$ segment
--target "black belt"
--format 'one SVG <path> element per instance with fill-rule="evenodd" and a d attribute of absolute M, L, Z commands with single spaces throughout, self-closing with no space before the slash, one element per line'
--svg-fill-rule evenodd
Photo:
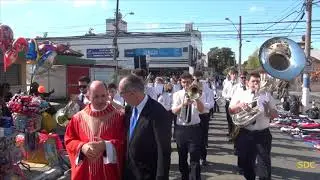
<path fill-rule="evenodd" d="M 190 125 L 178 125 L 177 123 L 177 127 L 185 128 L 189 128 L 200 127 L 200 123 L 196 124 Z"/>
<path fill-rule="evenodd" d="M 252 134 L 261 134 L 265 133 L 270 132 L 269 128 L 267 128 L 260 130 L 253 130 L 251 131 L 247 129 L 243 128 L 242 128 L 239 130 L 245 133 Z"/>

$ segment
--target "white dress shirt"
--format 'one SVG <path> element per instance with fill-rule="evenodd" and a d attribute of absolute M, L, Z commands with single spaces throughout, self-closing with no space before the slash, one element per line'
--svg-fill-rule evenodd
<path fill-rule="evenodd" d="M 125 102 L 123 98 L 121 97 L 119 93 L 116 93 L 113 99 L 113 103 L 114 102 L 122 106 L 125 106 Z"/>
<path fill-rule="evenodd" d="M 237 93 L 245 91 L 244 89 L 244 85 L 241 83 L 237 83 L 234 88 L 235 88 L 233 96 L 235 96 L 236 93 L 237 95 Z M 248 87 L 245 88 L 248 89 Z"/>
<path fill-rule="evenodd" d="M 231 99 L 233 97 L 234 91 L 235 93 L 237 83 L 234 81 L 226 81 L 226 82 L 223 88 L 222 92 L 222 96 L 226 99 Z"/>
<path fill-rule="evenodd" d="M 251 90 L 247 90 L 245 91 L 238 91 L 231 100 L 230 105 L 231 106 L 235 105 L 242 102 L 245 103 L 251 103 L 254 97 L 254 94 L 252 94 Z M 245 129 L 247 129 L 251 131 L 256 130 L 262 130 L 268 128 L 270 124 L 270 118 L 265 116 L 265 114 L 263 113 L 256 118 L 256 122 L 255 124 L 251 124 L 245 127 Z M 271 93 L 264 92 L 266 93 L 262 93 L 258 96 L 257 107 L 258 105 L 260 111 L 264 112 L 263 102 L 269 102 L 270 108 L 275 109 L 275 102 L 273 98 L 270 94 Z"/>
<path fill-rule="evenodd" d="M 139 105 L 136 106 L 136 107 L 138 110 L 138 112 L 137 118 L 138 120 L 142 111 L 145 106 L 145 104 L 146 104 L 148 100 L 148 96 L 146 95 L 145 95 L 143 100 L 141 101 Z M 133 113 L 132 114 L 133 116 Z"/>
<path fill-rule="evenodd" d="M 182 87 L 178 82 L 177 84 L 173 84 L 173 93 L 174 93 L 182 89 Z"/>
<path fill-rule="evenodd" d="M 205 88 L 202 93 L 201 100 L 203 102 L 204 106 L 204 110 L 203 114 L 205 113 L 209 113 L 210 109 L 214 107 L 214 95 L 213 90 L 209 89 L 210 88 Z"/>
<path fill-rule="evenodd" d="M 84 95 L 86 94 L 80 93 L 78 96 L 79 101 L 80 101 L 84 104 L 86 105 L 90 103 L 89 99 L 86 99 L 88 98 Z M 82 100 L 83 98 L 83 102 Z"/>
<path fill-rule="evenodd" d="M 150 87 L 146 86 L 145 89 L 145 94 L 148 95 L 153 99 L 157 101 L 158 96 L 157 95 L 156 91 L 155 91 L 154 87 Z"/>
<path fill-rule="evenodd" d="M 186 115 L 182 113 L 179 113 L 177 117 L 177 125 L 187 126 L 190 125 L 195 125 L 200 123 L 199 111 L 197 109 L 194 104 L 192 104 L 191 109 L 191 120 L 188 124 L 186 121 Z M 184 99 L 185 95 L 185 89 L 178 91 L 173 94 L 173 100 L 172 109 L 175 108 L 176 108 L 182 104 L 183 104 Z"/>
<path fill-rule="evenodd" d="M 158 101 L 159 103 L 163 105 L 163 106 L 167 111 L 171 110 L 172 106 L 172 100 L 173 102 L 172 93 L 164 92 L 163 94 L 159 96 Z"/>

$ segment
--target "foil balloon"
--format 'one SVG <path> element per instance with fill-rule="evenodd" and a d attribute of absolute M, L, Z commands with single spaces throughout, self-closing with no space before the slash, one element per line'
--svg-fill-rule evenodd
<path fill-rule="evenodd" d="M 8 68 L 9 67 L 14 63 L 15 63 L 18 58 L 18 53 L 15 49 L 11 49 L 7 51 L 4 56 L 4 71 L 6 72 Z"/>
<path fill-rule="evenodd" d="M 30 62 L 28 63 L 34 63 L 38 60 L 39 56 L 38 50 L 37 43 L 34 39 L 32 39 L 28 41 L 28 50 L 25 57 L 26 57 L 26 60 Z"/>
<path fill-rule="evenodd" d="M 38 47 L 40 53 L 44 54 L 45 52 L 50 51 L 55 51 L 56 50 L 56 46 L 55 48 L 52 44 L 40 44 Z"/>
<path fill-rule="evenodd" d="M 18 52 L 27 50 L 28 47 L 28 43 L 26 39 L 21 37 L 17 38 L 13 43 L 13 48 L 17 50 Z"/>
<path fill-rule="evenodd" d="M 5 25 L 0 25 L 0 48 L 3 54 L 11 47 L 13 40 L 13 33 L 12 29 L 9 26 Z"/>
<path fill-rule="evenodd" d="M 49 68 L 53 65 L 55 58 L 55 57 L 57 54 L 56 52 L 52 51 L 48 51 L 43 55 L 42 56 L 38 62 L 38 66 L 47 66 L 45 67 Z"/>

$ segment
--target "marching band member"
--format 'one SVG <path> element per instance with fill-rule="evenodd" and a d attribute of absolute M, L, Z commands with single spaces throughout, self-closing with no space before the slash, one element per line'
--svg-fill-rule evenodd
<path fill-rule="evenodd" d="M 163 106 L 166 110 L 171 112 L 172 102 L 172 85 L 170 84 L 165 84 L 164 87 L 164 93 L 161 94 L 158 99 L 158 102 L 163 105 Z"/>
<path fill-rule="evenodd" d="M 145 84 L 145 93 L 151 97 L 153 99 L 157 101 L 157 94 L 154 88 L 155 87 L 146 86 Z M 132 74 L 137 76 L 141 78 L 145 81 L 147 76 L 147 74 L 145 70 L 143 69 L 136 69 L 132 71 Z"/>
<path fill-rule="evenodd" d="M 204 105 L 204 112 L 199 115 L 200 119 L 201 119 L 200 123 L 202 131 L 202 139 L 203 137 L 200 157 L 202 166 L 206 166 L 207 165 L 206 156 L 207 156 L 208 138 L 209 125 L 210 117 L 210 113 L 209 115 L 210 109 L 212 109 L 214 105 L 213 96 L 213 91 L 209 88 L 208 81 L 205 81 L 201 80 L 203 77 L 203 73 L 200 71 L 195 71 L 193 75 L 193 78 L 196 80 L 200 81 L 200 83 L 202 86 L 202 94 L 201 99 Z"/>
<path fill-rule="evenodd" d="M 116 84 L 112 83 L 110 83 L 109 85 L 108 83 L 107 89 L 109 96 L 109 100 L 112 105 L 117 109 L 120 110 L 120 109 L 124 109 L 124 108 L 126 104 L 124 100 L 120 95 L 117 90 L 117 88 Z"/>
<path fill-rule="evenodd" d="M 163 93 L 164 89 L 164 79 L 161 77 L 157 77 L 155 78 L 154 89 L 157 95 L 157 100 L 162 93 Z"/>
<path fill-rule="evenodd" d="M 238 152 L 238 158 L 240 166 L 243 170 L 244 176 L 247 180 L 255 180 L 256 175 L 255 168 L 256 158 L 258 162 L 257 165 L 257 172 L 262 172 L 258 175 L 260 179 L 264 179 L 271 180 L 271 159 L 270 155 L 271 151 L 271 145 L 272 137 L 269 128 L 270 118 L 273 118 L 277 116 L 277 112 L 275 109 L 275 103 L 273 98 L 269 92 L 259 92 L 260 86 L 260 75 L 256 73 L 251 73 L 248 80 L 248 90 L 240 92 L 231 99 L 229 110 L 231 114 L 237 113 L 245 109 L 245 110 L 253 107 L 254 106 L 258 106 L 259 110 L 264 113 L 257 116 L 256 120 L 251 124 L 243 128 L 240 128 L 240 130 L 236 140 L 236 144 Z M 257 99 L 256 103 L 252 103 L 253 98 Z"/>
<path fill-rule="evenodd" d="M 174 77 L 170 79 L 171 83 L 172 85 L 173 83 L 173 93 L 174 93 L 182 89 L 181 85 L 176 77 Z"/>
<path fill-rule="evenodd" d="M 232 68 L 229 72 L 228 75 L 230 78 L 230 80 L 226 81 L 223 87 L 222 93 L 222 97 L 226 100 L 226 103 L 225 107 L 227 119 L 228 125 L 228 135 L 230 138 L 233 131 L 233 124 L 232 119 L 229 113 L 229 104 L 234 94 L 237 84 L 237 77 L 238 73 L 236 69 Z M 230 139 L 229 141 L 231 141 Z"/>
<path fill-rule="evenodd" d="M 187 91 L 192 83 L 192 76 L 188 73 L 183 73 L 180 78 L 183 89 L 174 93 L 173 98 L 172 112 L 178 115 L 177 120 L 176 135 L 176 139 L 177 147 L 179 158 L 179 169 L 182 175 L 182 180 L 186 180 L 191 179 L 197 180 L 201 179 L 200 155 L 201 151 L 202 131 L 201 132 L 200 119 L 199 114 L 204 112 L 204 106 L 201 98 L 196 99 L 192 100 L 186 96 Z M 188 153 L 190 153 L 190 169 L 188 163 Z"/>

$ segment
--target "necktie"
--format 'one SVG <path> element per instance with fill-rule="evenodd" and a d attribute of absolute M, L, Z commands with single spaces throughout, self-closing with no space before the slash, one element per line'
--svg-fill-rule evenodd
<path fill-rule="evenodd" d="M 84 95 L 82 93 L 81 97 L 81 101 L 83 104 L 84 100 Z"/>
<path fill-rule="evenodd" d="M 130 129 L 129 136 L 131 140 L 132 134 L 133 132 L 137 122 L 138 118 L 138 109 L 135 107 L 133 110 L 132 117 L 131 115 L 130 122 Z"/>
<path fill-rule="evenodd" d="M 246 86 L 244 84 L 243 86 L 243 90 L 245 91 L 246 90 Z"/>
<path fill-rule="evenodd" d="M 186 116 L 187 120 L 187 123 L 190 123 L 191 121 L 191 115 L 192 105 L 191 104 L 187 106 Z"/>

